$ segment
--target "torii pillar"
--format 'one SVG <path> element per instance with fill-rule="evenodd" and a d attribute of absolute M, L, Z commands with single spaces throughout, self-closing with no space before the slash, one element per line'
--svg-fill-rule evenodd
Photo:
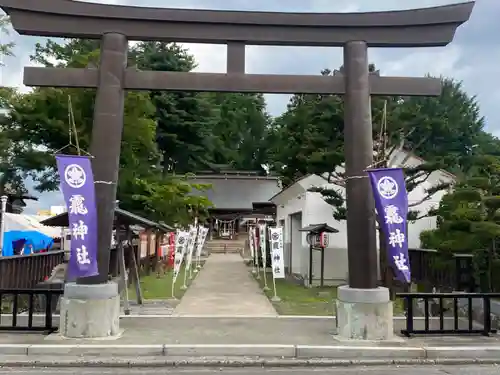
<path fill-rule="evenodd" d="M 101 61 L 98 69 L 43 68 L 25 68 L 24 83 L 29 86 L 97 88 L 91 152 L 95 156 L 94 167 L 98 205 L 98 250 L 99 276 L 80 283 L 92 284 L 104 294 L 108 290 L 109 244 L 112 226 L 123 120 L 124 90 L 208 91 L 213 92 L 336 94 L 345 95 L 345 145 L 347 177 L 364 177 L 373 160 L 370 95 L 403 96 L 419 96 L 440 95 L 440 79 L 372 76 L 368 74 L 368 47 L 433 47 L 444 46 L 450 43 L 458 26 L 467 21 L 474 6 L 473 2 L 430 8 L 391 12 L 315 14 L 166 9 L 107 5 L 67 0 L 0 0 L 0 7 L 10 15 L 14 29 L 23 35 L 101 39 Z M 393 333 L 392 308 L 388 290 L 377 286 L 377 254 L 374 205 L 368 178 L 353 178 L 347 180 L 349 285 L 338 289 L 338 316 L 339 336 L 348 339 L 390 339 Z M 226 74 L 138 71 L 126 67 L 127 42 L 131 40 L 142 40 L 172 42 L 226 44 L 228 49 Z M 245 45 L 340 47 L 344 49 L 345 77 L 245 74 Z M 113 322 L 119 318 L 110 307 L 108 314 L 95 314 L 95 297 L 85 294 L 88 285 L 83 285 L 78 304 L 100 326 L 99 333 L 115 327 Z M 83 336 L 96 336 L 95 327 L 88 327 L 95 331 L 82 331 Z"/>

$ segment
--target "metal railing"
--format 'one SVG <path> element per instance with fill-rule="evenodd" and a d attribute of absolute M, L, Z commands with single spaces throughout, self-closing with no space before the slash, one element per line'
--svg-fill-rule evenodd
<path fill-rule="evenodd" d="M 53 324 L 53 314 L 56 308 L 57 301 L 63 293 L 63 289 L 18 289 L 0 288 L 0 331 L 26 331 L 52 333 L 59 328 Z"/>
<path fill-rule="evenodd" d="M 47 277 L 49 277 L 55 266 L 64 262 L 65 250 L 58 250 L 28 255 L 16 256 L 0 257 L 0 289 L 19 288 L 33 288 Z"/>
<path fill-rule="evenodd" d="M 472 254 L 451 254 L 447 257 L 435 250 L 427 249 L 410 248 L 409 251 L 410 264 L 411 268 L 412 282 L 430 291 L 433 287 L 472 292 L 475 290 L 477 282 L 474 278 L 473 259 Z"/>
<path fill-rule="evenodd" d="M 487 336 L 497 331 L 492 328 L 491 305 L 491 298 L 500 298 L 500 293 L 465 293 L 458 292 L 454 293 L 398 293 L 397 297 L 404 299 L 406 314 L 406 328 L 400 331 L 402 334 L 408 337 L 412 335 L 462 335 L 479 334 Z M 479 322 L 475 322 L 473 308 L 476 303 L 482 303 L 483 313 L 483 317 Z M 419 304 L 423 306 L 423 328 L 416 326 L 417 309 Z M 430 319 L 435 317 L 438 319 Z M 462 310 L 465 310 L 462 315 Z"/>

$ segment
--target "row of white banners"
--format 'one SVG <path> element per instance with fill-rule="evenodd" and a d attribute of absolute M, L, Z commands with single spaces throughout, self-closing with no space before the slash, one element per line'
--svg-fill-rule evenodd
<path fill-rule="evenodd" d="M 179 273 L 184 258 L 186 258 L 186 273 L 190 271 L 192 266 L 193 258 L 194 256 L 199 262 L 201 254 L 206 238 L 209 229 L 202 226 L 191 225 L 187 231 L 178 230 L 176 234 L 175 247 L 173 281 L 175 283 Z"/>
<path fill-rule="evenodd" d="M 285 278 L 284 252 L 283 243 L 283 227 L 278 227 L 276 228 L 268 228 L 270 249 L 270 254 L 272 265 L 272 271 L 274 279 L 281 279 Z M 259 257 L 265 267 L 267 257 L 266 234 L 266 225 L 258 225 L 259 233 L 259 239 L 256 235 L 256 228 L 251 228 L 249 232 L 249 239 L 251 255 L 256 262 L 259 262 Z M 256 251 L 258 245 L 260 249 L 260 252 Z"/>

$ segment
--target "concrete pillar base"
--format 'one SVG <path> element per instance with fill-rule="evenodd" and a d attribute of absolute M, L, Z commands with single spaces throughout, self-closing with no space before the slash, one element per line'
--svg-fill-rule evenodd
<path fill-rule="evenodd" d="M 393 306 L 388 289 L 381 287 L 374 289 L 358 289 L 347 286 L 339 286 L 337 293 L 337 326 L 339 338 L 351 340 L 389 340 L 393 339 Z"/>
<path fill-rule="evenodd" d="M 119 337 L 122 333 L 119 328 L 120 310 L 120 299 L 117 283 L 109 282 L 105 284 L 89 285 L 82 285 L 74 283 L 66 283 L 64 290 L 64 295 L 61 301 L 60 326 L 59 331 L 60 335 L 67 338 L 88 338 L 90 339 Z"/>

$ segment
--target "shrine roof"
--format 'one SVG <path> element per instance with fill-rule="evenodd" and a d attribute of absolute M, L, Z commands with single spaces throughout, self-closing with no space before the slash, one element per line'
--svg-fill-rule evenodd
<path fill-rule="evenodd" d="M 115 219 L 118 218 L 122 224 L 129 225 L 136 225 L 143 226 L 147 228 L 152 228 L 159 229 L 166 232 L 174 230 L 171 226 L 165 224 L 157 223 L 125 210 L 116 207 L 115 212 Z M 64 213 L 57 215 L 41 221 L 41 224 L 48 226 L 69 227 L 68 214 L 69 213 L 65 212 Z"/>
<path fill-rule="evenodd" d="M 253 210 L 253 202 L 267 202 L 273 196 L 281 190 L 279 184 L 279 179 L 274 176 L 262 176 L 238 174 L 239 175 L 229 174 L 208 174 L 204 175 L 196 175 L 191 182 L 202 184 L 210 184 L 211 188 L 205 192 L 196 191 L 194 194 L 199 195 L 205 195 L 212 203 L 215 209 L 230 210 Z"/>
<path fill-rule="evenodd" d="M 337 233 L 340 231 L 330 226 L 326 223 L 322 223 L 320 224 L 312 224 L 303 228 L 302 228 L 298 231 L 302 232 L 319 233 L 323 232 L 332 233 Z"/>

